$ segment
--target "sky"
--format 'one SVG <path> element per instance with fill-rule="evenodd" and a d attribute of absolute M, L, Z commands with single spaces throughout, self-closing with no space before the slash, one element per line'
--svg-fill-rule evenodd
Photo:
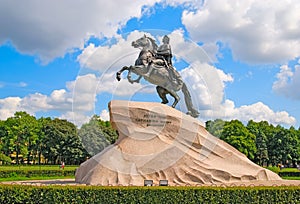
<path fill-rule="evenodd" d="M 163 35 L 169 35 L 173 54 L 173 63 L 190 90 L 195 107 L 200 111 L 199 121 L 205 121 L 219 118 L 226 120 L 238 119 L 246 124 L 249 120 L 260 121 L 265 120 L 272 124 L 299 128 L 300 124 L 300 2 L 296 0 L 211 0 L 207 1 L 175 0 L 113 0 L 109 1 L 99 0 L 79 1 L 67 0 L 30 0 L 24 1 L 0 0 L 0 119 L 4 120 L 14 115 L 15 111 L 24 111 L 37 117 L 56 117 L 69 120 L 79 126 L 88 121 L 93 114 L 100 115 L 103 120 L 109 120 L 108 103 L 112 100 L 125 100 L 161 102 L 155 91 L 155 86 L 144 80 L 137 84 L 130 84 L 126 79 L 126 72 L 119 83 L 115 78 L 116 72 L 124 66 L 133 65 L 138 56 L 139 50 L 131 46 L 131 42 L 145 35 L 155 39 L 160 45 Z M 186 111 L 182 95 L 182 99 L 176 108 L 182 111 Z"/>

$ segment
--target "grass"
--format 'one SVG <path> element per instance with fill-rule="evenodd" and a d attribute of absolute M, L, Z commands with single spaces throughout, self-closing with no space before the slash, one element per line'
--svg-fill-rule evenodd
<path fill-rule="evenodd" d="M 296 168 L 284 168 L 279 171 L 281 172 L 300 172 L 300 170 Z"/>
<path fill-rule="evenodd" d="M 4 165 L 0 165 L 0 171 L 11 170 L 59 170 L 60 168 L 60 166 L 58 165 Z M 76 165 L 66 165 L 64 169 L 65 170 L 74 170 L 79 167 Z"/>
<path fill-rule="evenodd" d="M 266 168 L 278 174 L 280 172 L 300 172 L 300 170 L 296 168 L 285 168 L 281 169 L 278 167 L 268 167 Z M 280 178 L 287 180 L 300 180 L 300 177 L 284 176 L 283 176 Z"/>
<path fill-rule="evenodd" d="M 282 177 L 282 179 L 287 180 L 300 180 L 300 177 Z"/>
<path fill-rule="evenodd" d="M 44 180 L 61 179 L 72 179 L 76 177 L 74 176 L 57 176 L 45 177 L 39 176 L 41 177 L 21 177 L 15 176 L 17 177 L 1 178 L 0 177 L 0 182 L 9 181 L 18 181 L 35 180 Z"/>
<path fill-rule="evenodd" d="M 63 171 L 60 167 L 59 165 L 0 165 L 0 171 L 18 171 L 22 170 L 29 171 L 29 170 L 33 171 L 52 170 L 59 170 Z M 75 176 L 74 175 L 62 176 L 53 175 L 45 176 L 32 176 L 28 177 L 24 176 L 18 176 L 17 174 L 7 178 L 0 178 L 0 182 L 3 181 L 12 181 L 31 180 L 43 180 L 56 179 L 60 179 L 75 178 Z M 66 165 L 64 169 L 64 171 L 72 171 L 79 167 L 76 165 Z"/>

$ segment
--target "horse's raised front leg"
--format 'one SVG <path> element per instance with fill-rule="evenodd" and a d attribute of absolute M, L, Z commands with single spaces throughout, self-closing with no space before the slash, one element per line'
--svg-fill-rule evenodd
<path fill-rule="evenodd" d="M 137 79 L 133 80 L 132 81 L 131 75 L 131 71 L 129 70 L 127 77 L 128 81 L 132 84 L 135 83 L 139 83 L 141 78 L 143 77 L 141 76 L 140 75 Z"/>
<path fill-rule="evenodd" d="M 128 67 L 126 66 L 124 66 L 121 70 L 116 73 L 116 78 L 119 82 L 121 79 L 121 75 L 123 71 L 128 70 Z"/>

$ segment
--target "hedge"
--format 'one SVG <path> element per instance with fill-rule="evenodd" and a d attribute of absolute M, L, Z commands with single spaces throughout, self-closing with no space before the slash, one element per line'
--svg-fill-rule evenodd
<path fill-rule="evenodd" d="M 0 176 L 1 178 L 20 177 L 37 177 L 41 176 L 42 177 L 61 176 L 74 176 L 75 174 L 75 170 L 0 170 Z"/>
<path fill-rule="evenodd" d="M 300 187 L 231 187 L 227 188 L 223 187 L 115 187 L 83 186 L 35 186 L 13 185 L 0 185 L 0 203 L 78 203 L 103 203 L 107 204 L 114 203 L 160 203 L 169 204 L 179 203 L 183 204 L 204 203 L 261 203 L 287 203 L 291 204 L 300 202 Z"/>
<path fill-rule="evenodd" d="M 300 177 L 300 172 L 280 172 L 278 173 L 280 177 Z"/>

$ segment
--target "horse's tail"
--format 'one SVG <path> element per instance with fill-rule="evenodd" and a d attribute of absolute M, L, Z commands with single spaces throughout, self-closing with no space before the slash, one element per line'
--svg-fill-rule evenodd
<path fill-rule="evenodd" d="M 191 115 L 193 117 L 197 118 L 199 116 L 199 112 L 193 107 L 191 96 L 189 91 L 185 83 L 183 83 L 182 90 L 182 91 L 184 95 L 185 103 L 188 110 L 188 113 L 187 114 Z"/>

